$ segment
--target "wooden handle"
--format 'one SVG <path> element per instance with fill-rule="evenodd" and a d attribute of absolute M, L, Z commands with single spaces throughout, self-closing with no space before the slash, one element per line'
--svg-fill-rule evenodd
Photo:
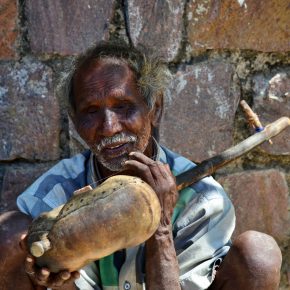
<path fill-rule="evenodd" d="M 242 100 L 240 103 L 241 106 L 245 114 L 250 125 L 256 130 L 262 130 L 263 128 L 262 124 L 261 123 L 257 114 L 255 114 L 245 100 Z"/>
<path fill-rule="evenodd" d="M 248 152 L 254 148 L 259 145 L 280 133 L 290 125 L 290 119 L 287 117 L 283 117 L 266 126 L 264 130 L 251 136 L 238 144 L 226 150 L 220 154 L 206 160 L 201 163 L 195 167 L 183 173 L 176 177 L 176 181 L 178 190 L 180 190 L 198 181 L 203 178 L 212 174 L 218 169 L 224 166 L 244 154 Z"/>

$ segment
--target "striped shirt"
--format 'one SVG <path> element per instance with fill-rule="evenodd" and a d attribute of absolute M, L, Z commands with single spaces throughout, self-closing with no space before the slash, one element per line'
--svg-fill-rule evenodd
<path fill-rule="evenodd" d="M 235 215 L 233 205 L 221 186 L 211 177 L 206 177 L 193 185 L 180 191 L 178 201 L 175 207 L 172 219 L 174 243 L 180 270 L 180 285 L 183 290 L 190 290 L 207 289 L 211 283 L 214 277 L 213 271 L 214 267 L 228 251 L 230 247 L 230 240 L 235 224 Z M 93 154 L 88 150 L 69 159 L 62 160 L 40 177 L 24 192 L 17 198 L 17 205 L 21 211 L 35 218 L 43 212 L 48 211 L 65 203 L 70 199 L 74 191 L 89 184 L 95 187 L 102 182 L 99 172 L 95 167 L 96 163 Z M 102 289 L 106 290 L 129 289 L 146 289 L 145 283 L 144 258 L 144 244 L 117 252 L 100 260 L 90 264 L 80 270 L 81 277 L 75 281 L 78 289 L 85 290 Z M 172 173 L 176 176 L 196 165 L 192 162 L 164 147 L 157 145 L 157 160 L 169 164 Z"/>

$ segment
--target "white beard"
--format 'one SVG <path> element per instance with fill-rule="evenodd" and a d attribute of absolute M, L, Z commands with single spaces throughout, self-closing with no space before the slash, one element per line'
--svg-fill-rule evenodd
<path fill-rule="evenodd" d="M 113 144 L 117 142 L 132 143 L 134 145 L 131 147 L 136 148 L 135 144 L 137 144 L 138 140 L 137 136 L 133 134 L 129 134 L 122 132 L 110 137 L 105 137 L 97 144 L 91 145 L 90 148 L 91 150 L 94 154 L 98 162 L 103 166 L 109 170 L 114 172 L 121 171 L 123 167 L 124 162 L 129 159 L 129 155 L 127 155 L 131 152 L 125 152 L 121 155 L 110 159 L 106 158 L 102 153 L 102 150 L 107 146 L 111 144 Z"/>

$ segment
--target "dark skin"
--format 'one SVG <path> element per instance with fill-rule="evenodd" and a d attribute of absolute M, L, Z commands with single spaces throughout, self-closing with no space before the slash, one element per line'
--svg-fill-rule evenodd
<path fill-rule="evenodd" d="M 150 157 L 153 153 L 151 135 L 153 126 L 158 126 L 162 104 L 157 102 L 153 110 L 149 110 L 142 96 L 139 94 L 133 74 L 125 65 L 117 74 L 112 73 L 113 69 L 112 65 L 100 62 L 80 72 L 75 79 L 74 88 L 76 105 L 75 125 L 82 138 L 89 144 L 93 142 L 98 142 L 105 137 L 110 137 L 121 132 L 129 132 L 135 134 L 139 140 L 134 144 L 115 144 L 121 146 L 118 153 L 130 154 L 122 167 L 122 174 L 137 175 L 149 184 L 157 194 L 162 208 L 162 215 L 160 224 L 156 232 L 146 243 L 146 284 L 149 289 L 180 289 L 178 266 L 173 241 L 171 225 L 171 218 L 178 196 L 175 180 L 168 165 L 153 161 Z M 104 177 L 116 174 L 101 164 L 100 169 Z M 108 148 L 99 154 L 106 154 L 113 163 L 115 152 Z"/>
<path fill-rule="evenodd" d="M 125 162 L 125 167 L 132 167 L 139 172 L 139 176 L 149 184 L 150 184 L 157 194 L 161 205 L 162 213 L 160 224 L 156 232 L 150 239 L 146 241 L 146 289 L 163 289 L 176 290 L 181 289 L 179 283 L 179 269 L 175 251 L 172 233 L 171 219 L 178 196 L 175 181 L 168 164 L 163 164 L 160 162 L 156 162 L 139 152 L 134 152 L 130 154 L 131 160 Z"/>
<path fill-rule="evenodd" d="M 108 138 L 120 133 L 132 134 L 137 136 L 137 142 L 130 142 L 119 140 L 112 144 L 104 146 L 96 155 L 103 178 L 119 173 L 139 176 L 154 189 L 159 199 L 162 210 L 162 215 L 159 227 L 155 233 L 146 243 L 146 289 L 153 290 L 176 290 L 181 289 L 179 283 L 179 269 L 172 237 L 171 218 L 178 196 L 175 181 L 168 165 L 152 160 L 153 150 L 151 135 L 152 128 L 159 125 L 162 103 L 161 97 L 156 103 L 154 107 L 150 110 L 139 93 L 137 87 L 134 75 L 127 65 L 115 66 L 105 61 L 101 61 L 88 64 L 83 68 L 79 70 L 74 79 L 74 92 L 76 111 L 73 119 L 76 129 L 89 146 L 98 143 L 104 138 Z M 217 273 L 214 283 L 210 286 L 210 290 L 242 290 L 246 289 L 251 290 L 258 289 L 271 290 L 278 289 L 280 275 L 281 253 L 275 241 L 269 236 L 255 232 L 248 232 L 238 237 L 234 243 Z M 14 285 L 12 289 L 35 290 L 43 290 L 47 288 L 69 290 L 77 289 L 72 282 L 79 276 L 78 272 L 70 273 L 66 271 L 59 273 L 50 273 L 48 269 L 40 269 L 35 265 L 33 257 L 27 255 L 25 240 L 22 240 L 22 251 L 14 251 L 9 254 L 4 253 L 5 260 L 13 261 L 13 266 L 7 268 L 0 260 L 0 269 L 8 269 L 6 285 Z M 30 221 L 25 215 L 17 212 L 17 217 L 13 216 L 7 218 L 6 223 L 18 225 L 12 234 L 13 238 L 9 245 L 4 243 L 4 247 L 10 248 L 17 247 L 21 234 L 25 234 Z M 15 277 L 23 277 L 20 284 L 14 286 Z M 111 163 L 121 169 L 117 171 L 111 171 Z M 4 236 L 0 228 L 0 237 Z M 3 242 L 0 238 L 0 248 Z"/>
<path fill-rule="evenodd" d="M 92 148 L 95 144 L 99 144 L 104 139 L 109 138 L 121 133 L 134 135 L 138 138 L 138 142 L 127 142 L 119 141 L 107 146 L 95 154 L 99 160 L 102 176 L 107 177 L 117 173 L 109 169 L 110 164 L 118 163 L 122 156 L 126 156 L 129 152 L 136 151 L 141 151 L 148 156 L 152 156 L 151 132 L 151 128 L 157 121 L 157 107 L 150 112 L 144 100 L 140 95 L 137 88 L 133 74 L 125 65 L 119 66 L 112 64 L 97 63 L 86 66 L 78 71 L 73 82 L 74 97 L 76 106 L 75 115 L 73 119 L 76 129 L 85 142 Z M 131 173 L 129 172 L 124 172 L 123 162 L 120 162 L 118 172 L 123 171 L 123 173 Z M 107 166 L 101 161 L 103 158 Z"/>
<path fill-rule="evenodd" d="M 123 132 L 137 136 L 137 141 L 133 143 L 119 141 L 106 147 L 98 154 L 106 156 L 106 162 L 119 162 L 119 156 L 126 156 L 127 161 L 120 163 L 122 174 L 139 176 L 154 189 L 159 198 L 162 210 L 161 223 L 154 236 L 146 242 L 146 273 L 148 289 L 156 289 L 162 285 L 168 289 L 180 289 L 178 267 L 173 241 L 171 225 L 171 218 L 178 195 L 174 178 L 168 165 L 153 161 L 150 157 L 153 153 L 151 137 L 152 126 L 157 126 L 160 118 L 161 103 L 157 103 L 151 111 L 138 91 L 133 73 L 126 65 L 116 69 L 113 65 L 100 62 L 80 70 L 76 75 L 74 81 L 74 92 L 76 109 L 73 121 L 78 132 L 87 144 L 99 143 L 104 138 Z M 34 284 L 57 289 L 63 289 L 64 285 L 70 289 L 75 289 L 71 282 L 77 277 L 77 273 L 69 273 L 65 271 L 57 274 L 50 273 L 47 269 L 39 269 L 35 266 L 33 257 L 28 256 L 25 263 L 26 273 L 34 273 L 29 275 Z M 107 177 L 120 173 L 112 171 L 100 163 L 99 166 L 102 176 Z M 163 273 L 166 279 L 161 275 L 156 276 L 156 271 Z M 168 281 L 173 288 L 168 288 Z"/>
<path fill-rule="evenodd" d="M 31 218 L 19 212 L 14 211 L 3 213 L 0 217 L 0 235 L 1 239 L 7 241 L 7 244 L 2 244 L 0 241 L 0 270 L 1 276 L 0 285 L 0 289 L 10 290 L 19 289 L 18 285 L 26 285 L 25 289 L 30 290 L 34 289 L 34 288 L 29 278 L 26 274 L 23 266 L 26 254 L 18 245 L 17 241 L 19 241 L 26 232 L 28 227 L 31 222 Z M 11 244 L 16 246 L 11 247 Z"/>

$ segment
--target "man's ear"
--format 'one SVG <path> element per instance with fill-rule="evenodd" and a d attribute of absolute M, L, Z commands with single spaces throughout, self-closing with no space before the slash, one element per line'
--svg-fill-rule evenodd
<path fill-rule="evenodd" d="M 152 114 L 153 114 L 151 123 L 153 127 L 159 127 L 163 111 L 163 94 L 160 94 L 157 98 L 155 102 L 154 109 L 153 107 Z"/>

